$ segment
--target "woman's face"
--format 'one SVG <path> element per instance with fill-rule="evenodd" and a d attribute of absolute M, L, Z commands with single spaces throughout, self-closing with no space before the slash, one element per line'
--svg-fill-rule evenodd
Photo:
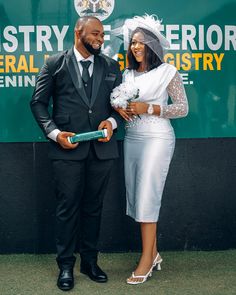
<path fill-rule="evenodd" d="M 137 62 L 143 62 L 145 57 L 145 50 L 144 37 L 142 33 L 140 32 L 138 32 L 134 34 L 131 41 L 131 48 L 130 46 L 131 51 L 135 58 Z"/>

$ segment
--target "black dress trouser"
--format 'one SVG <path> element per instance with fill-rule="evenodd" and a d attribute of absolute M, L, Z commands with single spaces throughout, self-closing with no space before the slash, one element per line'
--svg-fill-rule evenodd
<path fill-rule="evenodd" d="M 57 262 L 60 269 L 73 268 L 76 260 L 75 256 L 73 255 L 76 250 L 77 242 L 79 237 L 79 250 L 82 261 L 86 262 L 97 261 L 97 247 L 99 235 L 103 200 L 107 187 L 113 162 L 115 160 L 99 160 L 96 155 L 92 144 L 91 143 L 89 153 L 86 159 L 78 161 L 70 160 L 52 160 L 57 201 L 56 212 L 56 236 L 57 258 Z"/>

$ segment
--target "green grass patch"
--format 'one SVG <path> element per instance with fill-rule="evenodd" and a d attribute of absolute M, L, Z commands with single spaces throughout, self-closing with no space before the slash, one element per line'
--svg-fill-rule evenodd
<path fill-rule="evenodd" d="M 126 279 L 134 269 L 140 254 L 136 253 L 100 254 L 99 259 L 99 264 L 108 275 L 109 279 L 108 283 L 104 284 L 99 284 L 92 281 L 86 276 L 79 272 L 79 257 L 75 268 L 75 286 L 73 290 L 68 292 L 61 291 L 57 288 L 56 283 L 58 272 L 55 260 L 55 255 L 0 255 L 0 295 L 51 295 L 64 294 L 89 295 L 155 295 L 236 295 L 236 250 L 227 250 L 229 251 L 205 252 L 198 251 L 174 252 L 162 252 L 163 262 L 161 271 L 155 271 L 150 279 L 144 284 L 133 286 L 126 284 Z"/>

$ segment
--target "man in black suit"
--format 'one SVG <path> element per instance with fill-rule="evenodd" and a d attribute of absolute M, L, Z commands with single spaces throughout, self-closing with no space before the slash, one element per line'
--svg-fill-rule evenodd
<path fill-rule="evenodd" d="M 52 160 L 57 199 L 56 222 L 56 233 L 57 261 L 60 271 L 57 284 L 61 290 L 70 290 L 74 287 L 73 269 L 75 262 L 74 254 L 78 235 L 80 239 L 79 250 L 81 258 L 80 271 L 96 282 L 107 282 L 107 276 L 97 264 L 97 245 L 99 234 L 103 198 L 106 191 L 110 173 L 114 159 L 118 157 L 118 151 L 116 139 L 113 135 L 113 130 L 121 123 L 121 119 L 111 107 L 110 102 L 110 94 L 113 88 L 120 84 L 122 79 L 118 63 L 100 53 L 101 47 L 104 41 L 104 30 L 101 22 L 96 17 L 82 17 L 77 22 L 75 28 L 75 42 L 73 48 L 48 58 L 39 75 L 31 102 L 31 107 L 34 117 L 45 134 L 50 140 L 50 146 L 49 155 Z M 105 128 L 109 131 L 106 138 L 93 141 L 74 144 L 69 143 L 67 138 L 77 133 L 92 131 Z M 51 96 L 53 100 L 52 115 L 48 110 L 49 103 Z"/>

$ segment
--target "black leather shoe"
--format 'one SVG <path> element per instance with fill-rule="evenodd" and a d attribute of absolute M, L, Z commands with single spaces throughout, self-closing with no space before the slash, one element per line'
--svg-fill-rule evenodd
<path fill-rule="evenodd" d="M 85 263 L 81 262 L 81 265 L 80 272 L 86 275 L 92 280 L 99 283 L 103 283 L 107 282 L 108 278 L 107 276 L 95 262 L 93 263 Z"/>
<path fill-rule="evenodd" d="M 64 291 L 68 291 L 72 289 L 74 287 L 74 283 L 73 270 L 71 269 L 67 269 L 69 270 L 60 270 L 59 276 L 58 277 L 57 284 L 58 288 Z"/>

